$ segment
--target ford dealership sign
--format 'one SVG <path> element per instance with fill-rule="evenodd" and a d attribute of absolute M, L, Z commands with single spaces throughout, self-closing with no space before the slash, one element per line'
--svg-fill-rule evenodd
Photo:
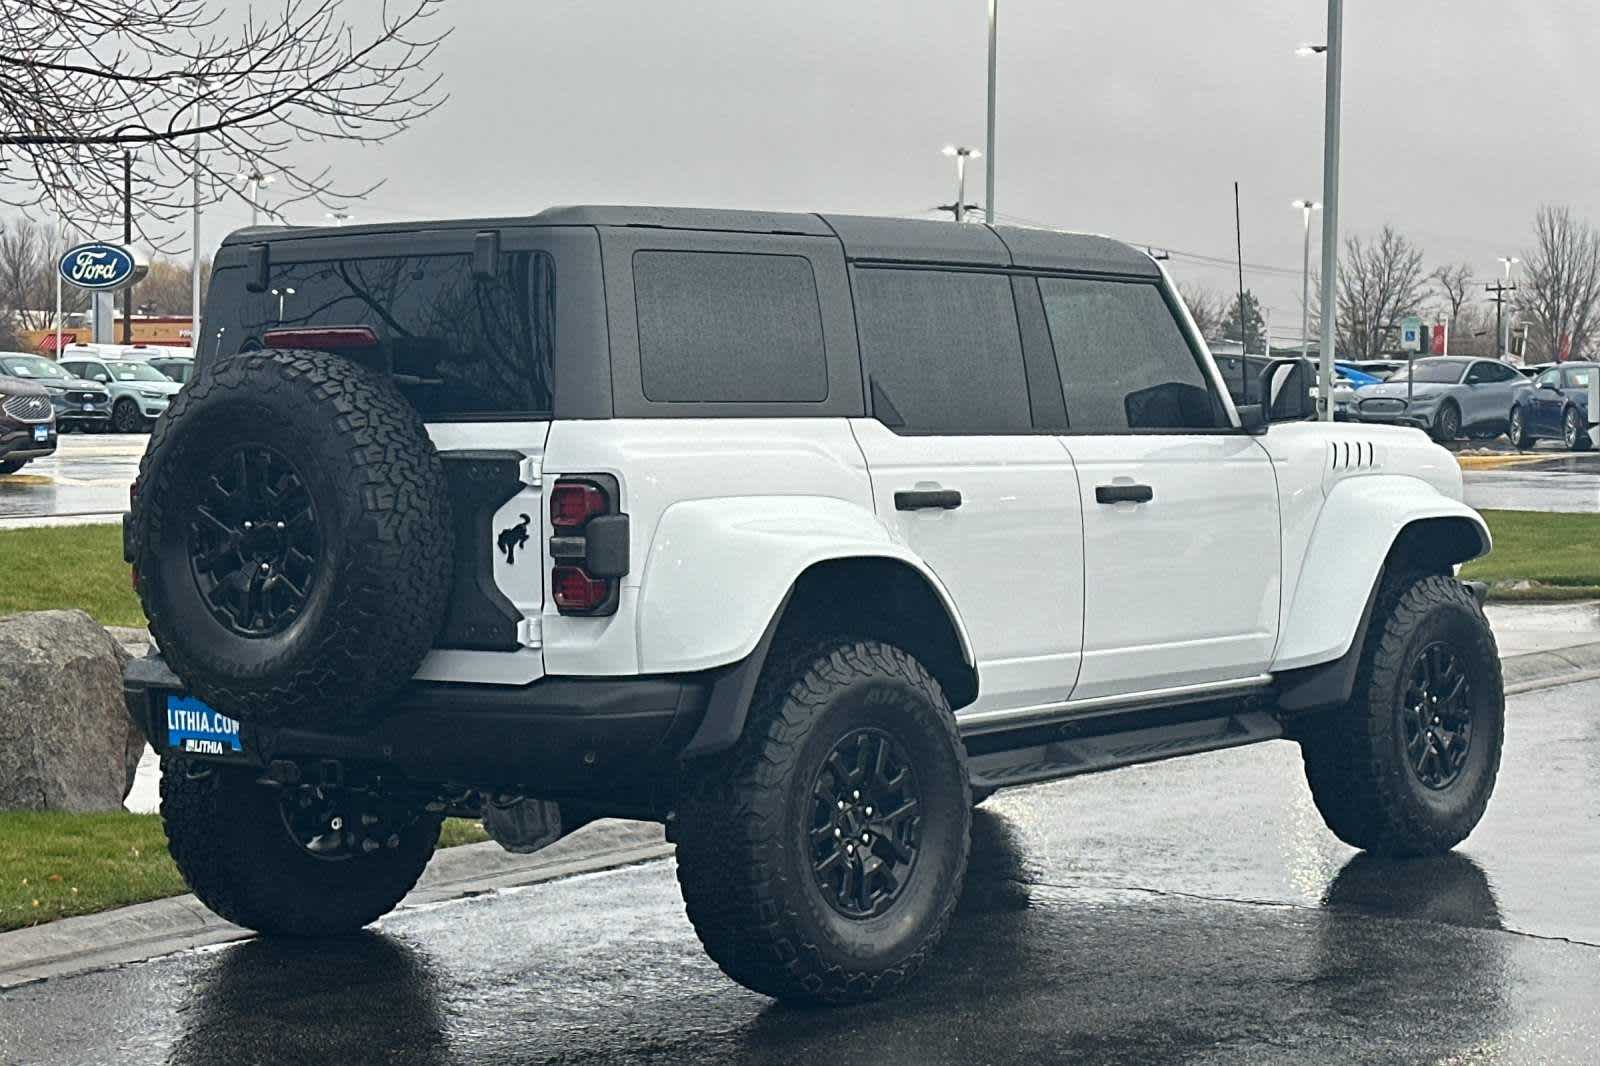
<path fill-rule="evenodd" d="M 131 251 L 119 246 L 98 242 L 77 245 L 68 250 L 59 261 L 59 270 L 62 278 L 68 283 L 81 288 L 99 291 L 112 291 L 121 289 L 139 280 L 147 272 L 147 266 L 138 262 Z"/>

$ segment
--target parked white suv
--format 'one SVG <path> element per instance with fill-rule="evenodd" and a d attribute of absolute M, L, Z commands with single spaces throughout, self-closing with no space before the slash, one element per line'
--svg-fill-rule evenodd
<path fill-rule="evenodd" d="M 163 809 L 173 856 L 199 898 L 227 918 L 266 933 L 331 934 L 358 928 L 395 906 L 425 867 L 446 814 L 477 816 L 507 846 L 528 850 L 600 815 L 666 822 L 690 919 L 722 969 L 746 986 L 786 1000 L 855 1001 L 892 991 L 920 966 L 950 920 L 966 867 L 971 806 L 996 789 L 1271 739 L 1299 742 L 1315 802 L 1341 840 L 1389 856 L 1444 851 L 1468 835 L 1488 803 L 1500 756 L 1504 697 L 1495 645 L 1476 596 L 1453 571 L 1491 546 L 1450 455 L 1414 429 L 1307 422 L 1305 368 L 1278 360 L 1251 382 L 1225 383 L 1170 282 L 1148 255 L 1109 239 L 1025 229 L 837 216 L 633 208 L 561 208 L 523 219 L 236 232 L 219 252 L 204 319 L 219 342 L 155 428 L 125 527 L 126 553 L 160 654 L 128 667 L 128 709 L 163 755 Z"/>

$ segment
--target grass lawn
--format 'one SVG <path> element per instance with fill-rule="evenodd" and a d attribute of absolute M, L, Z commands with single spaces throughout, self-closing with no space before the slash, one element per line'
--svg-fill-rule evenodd
<path fill-rule="evenodd" d="M 104 625 L 143 626 L 146 621 L 131 587 L 129 566 L 122 560 L 121 525 L 80 526 L 35 528 L 0 531 L 0 615 L 26 611 L 80 607 Z"/>
<path fill-rule="evenodd" d="M 70 814 L 47 812 L 0 812 L 0 932 L 180 894 L 188 891 L 167 852 L 161 821 L 157 815 L 124 813 Z M 459 819 L 445 821 L 440 848 L 487 840 L 478 823 Z"/>
<path fill-rule="evenodd" d="M 1462 570 L 1463 578 L 1491 582 L 1491 598 L 1503 600 L 1539 600 L 1600 598 L 1600 515 L 1489 510 L 1482 512 L 1494 538 L 1494 549 L 1487 557 L 1467 563 Z M 1535 587 L 1524 589 L 1494 588 L 1494 583 L 1531 582 Z"/>

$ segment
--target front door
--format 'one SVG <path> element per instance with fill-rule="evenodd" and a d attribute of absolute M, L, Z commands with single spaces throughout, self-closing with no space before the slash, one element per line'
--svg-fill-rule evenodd
<path fill-rule="evenodd" d="M 1043 277 L 1038 284 L 1066 396 L 1069 433 L 1062 438 L 1077 467 L 1084 526 L 1085 603 L 1083 659 L 1074 700 L 1249 678 L 1266 670 L 1276 643 L 1281 572 L 1277 485 L 1270 458 L 1255 439 L 1231 428 L 1216 388 L 1176 320 L 1171 304 L 1154 280 Z"/>
<path fill-rule="evenodd" d="M 981 684 L 977 699 L 963 714 L 1057 703 L 1069 697 L 1078 669 L 1083 611 L 1081 517 L 1076 473 L 1057 436 L 1035 430 L 1010 278 L 996 273 L 874 267 L 853 270 L 858 326 L 876 417 L 851 422 L 869 468 L 876 512 L 891 532 L 924 560 L 953 596 L 973 646 Z"/>
<path fill-rule="evenodd" d="M 1544 437 L 1555 437 L 1560 435 L 1562 428 L 1560 423 L 1564 408 L 1565 397 L 1560 389 L 1560 368 L 1551 368 L 1538 376 L 1530 401 L 1531 415 L 1528 428 L 1534 435 Z"/>

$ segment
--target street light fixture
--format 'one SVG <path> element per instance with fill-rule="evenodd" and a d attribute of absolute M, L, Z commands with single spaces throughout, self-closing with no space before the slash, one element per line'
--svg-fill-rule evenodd
<path fill-rule="evenodd" d="M 286 287 L 281 290 L 276 288 L 270 289 L 270 294 L 278 298 L 278 322 L 283 322 L 285 299 L 289 296 L 295 295 L 296 291 L 293 287 Z"/>
<path fill-rule="evenodd" d="M 1302 56 L 1325 55 L 1325 122 L 1324 126 L 1321 306 L 1321 331 L 1318 378 L 1320 403 L 1319 417 L 1326 422 L 1333 419 L 1332 385 L 1336 338 L 1336 289 L 1337 277 L 1340 120 L 1340 98 L 1342 78 L 1342 52 L 1343 0 L 1327 0 L 1327 34 L 1324 45 L 1306 44 L 1295 51 Z"/>
<path fill-rule="evenodd" d="M 983 157 L 983 152 L 970 146 L 946 145 L 942 150 L 944 156 L 956 158 L 958 188 L 954 216 L 957 223 L 965 222 L 965 172 L 968 159 Z"/>
<path fill-rule="evenodd" d="M 1295 200 L 1291 205 L 1303 212 L 1304 233 L 1302 295 L 1302 340 L 1301 353 L 1302 359 L 1308 358 L 1309 344 L 1309 271 L 1310 221 L 1312 213 L 1321 210 L 1321 203 L 1309 200 Z"/>
<path fill-rule="evenodd" d="M 275 182 L 277 176 L 263 173 L 258 169 L 253 169 L 248 172 L 242 172 L 236 175 L 236 179 L 248 184 L 251 209 L 251 227 L 257 226 L 259 219 L 259 193 L 260 189 Z"/>

